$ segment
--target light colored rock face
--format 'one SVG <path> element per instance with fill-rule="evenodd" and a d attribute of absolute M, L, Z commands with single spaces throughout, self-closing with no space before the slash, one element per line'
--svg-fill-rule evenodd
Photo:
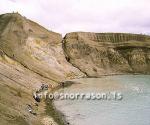
<path fill-rule="evenodd" d="M 4 125 L 6 124 L 17 125 L 15 124 L 28 125 L 41 125 L 40 120 L 43 122 L 40 115 L 36 117 L 30 114 L 26 109 L 26 104 L 34 104 L 34 101 L 32 97 L 32 93 L 35 89 L 40 87 L 42 83 L 49 84 L 51 88 L 58 86 L 58 82 L 66 79 L 77 78 L 85 76 L 85 74 L 92 77 L 98 77 L 102 75 L 116 74 L 121 73 L 150 73 L 150 36 L 127 34 L 114 34 L 92 33 L 68 33 L 63 40 L 60 34 L 49 31 L 37 24 L 16 13 L 8 14 L 0 15 L 0 124 Z M 44 117 L 44 121 L 47 120 L 44 124 L 56 123 L 50 118 Z M 39 113 L 43 114 L 43 112 L 37 112 Z"/>
<path fill-rule="evenodd" d="M 60 34 L 48 31 L 39 25 L 25 18 L 20 15 L 15 13 L 16 14 L 11 14 L 1 15 L 0 18 L 0 49 L 8 56 L 12 58 L 21 64 L 34 72 L 35 72 L 45 77 L 57 82 L 60 81 L 70 78 L 73 78 L 83 76 L 84 74 L 80 72 L 77 68 L 73 67 L 70 63 L 67 62 L 63 53 L 62 44 L 62 37 Z"/>
<path fill-rule="evenodd" d="M 29 113 L 27 109 L 27 104 L 34 105 L 34 100 L 32 97 L 32 93 L 39 89 L 42 83 L 51 85 L 52 87 L 56 87 L 58 84 L 55 82 L 51 80 L 44 78 L 28 69 L 24 67 L 19 63 L 15 61 L 10 58 L 4 53 L 1 50 L 0 52 L 0 125 L 30 125 L 28 124 L 35 125 L 41 125 L 39 119 L 39 117 L 36 117 Z M 40 115 L 40 112 L 36 112 L 39 113 Z"/>
<path fill-rule="evenodd" d="M 150 37 L 145 35 L 128 34 L 118 33 L 93 33 L 77 32 L 73 32 L 75 33 L 70 33 L 66 35 L 63 42 L 64 44 L 64 50 L 68 58 L 71 63 L 89 76 L 94 77 L 98 77 L 101 75 L 117 74 L 128 73 L 149 73 L 150 71 Z"/>
<path fill-rule="evenodd" d="M 63 52 L 62 45 L 62 38 L 60 34 L 48 31 L 39 25 L 25 18 L 18 14 L 14 13 L 15 14 L 8 14 L 0 15 L 0 125 L 42 125 L 41 120 L 41 115 L 45 114 L 44 105 L 42 111 L 35 111 L 39 115 L 35 117 L 27 109 L 27 104 L 34 106 L 35 101 L 32 96 L 33 92 L 34 92 L 41 87 L 41 84 L 47 84 L 51 87 L 55 87 L 58 86 L 58 82 L 67 79 L 84 76 L 84 74 L 79 70 L 66 61 L 65 56 Z M 46 124 L 51 122 L 49 120 Z"/>

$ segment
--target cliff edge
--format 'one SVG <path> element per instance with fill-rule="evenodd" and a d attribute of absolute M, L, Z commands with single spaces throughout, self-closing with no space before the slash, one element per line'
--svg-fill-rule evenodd
<path fill-rule="evenodd" d="M 90 77 L 98 77 L 102 75 L 122 74 L 133 73 L 142 73 L 146 74 L 150 73 L 150 36 L 139 34 L 116 33 L 100 33 L 78 32 L 74 32 L 72 33 L 68 33 L 63 40 L 64 50 L 69 62 L 86 74 Z"/>
<path fill-rule="evenodd" d="M 8 14 L 5 14 L 0 16 L 0 50 L 4 53 L 9 57 L 18 62 L 25 67 L 42 76 L 57 82 L 62 81 L 66 79 L 80 77 L 78 76 L 83 76 L 83 72 L 82 74 L 78 69 L 73 67 L 70 63 L 67 62 L 63 53 L 62 44 L 62 36 L 59 34 L 48 30 L 36 23 L 21 16 L 20 14 L 16 13 L 12 13 Z"/>

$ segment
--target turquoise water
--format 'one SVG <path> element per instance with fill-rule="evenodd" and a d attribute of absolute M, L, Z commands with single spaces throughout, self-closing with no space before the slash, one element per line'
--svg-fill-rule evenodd
<path fill-rule="evenodd" d="M 123 98 L 122 100 L 85 100 L 87 99 L 81 100 L 82 99 L 76 100 L 58 100 L 54 101 L 55 107 L 59 110 L 64 114 L 71 125 L 150 125 L 150 75 L 124 75 L 120 76 L 109 76 L 101 78 L 93 78 L 73 80 L 82 83 L 80 84 L 75 84 L 67 88 L 61 89 L 58 91 L 61 93 L 72 93 L 81 92 L 85 93 L 92 92 L 98 93 L 96 92 L 114 92 L 114 91 L 122 94 Z"/>

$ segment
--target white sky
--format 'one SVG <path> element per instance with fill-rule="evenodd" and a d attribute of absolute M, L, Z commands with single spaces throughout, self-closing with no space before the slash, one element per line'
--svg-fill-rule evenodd
<path fill-rule="evenodd" d="M 50 30 L 64 34 L 68 32 L 80 31 L 93 32 L 120 32 L 141 33 L 150 34 L 150 0 L 0 0 L 0 14 L 16 11 L 17 11 L 21 14 L 45 27 Z"/>

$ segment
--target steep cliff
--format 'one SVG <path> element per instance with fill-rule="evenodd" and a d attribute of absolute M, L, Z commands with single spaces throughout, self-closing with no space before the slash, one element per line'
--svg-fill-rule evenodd
<path fill-rule="evenodd" d="M 23 65 L 23 66 L 44 77 L 58 82 L 64 80 L 68 78 L 72 78 L 79 77 L 84 75 L 78 69 L 74 68 L 71 64 L 67 62 L 63 53 L 62 46 L 62 36 L 59 34 L 51 31 L 51 32 L 47 30 L 41 26 L 36 23 L 29 20 L 17 13 L 14 13 L 10 14 L 5 14 L 0 16 L 0 50 L 2 51 L 9 57 Z"/>
<path fill-rule="evenodd" d="M 58 86 L 58 82 L 67 79 L 81 77 L 85 75 L 79 70 L 66 61 L 65 56 L 63 52 L 62 45 L 62 37 L 60 34 L 46 30 L 46 29 L 36 23 L 29 20 L 17 13 L 9 13 L 7 14 L 0 15 L 0 125 L 42 125 L 41 121 L 43 121 L 42 119 L 46 117 L 44 110 L 45 110 L 43 104 L 38 105 L 37 117 L 27 111 L 27 105 L 31 105 L 36 108 L 34 103 L 35 102 L 32 96 L 33 92 L 40 88 L 41 84 L 47 84 L 51 87 L 55 87 Z"/>
<path fill-rule="evenodd" d="M 50 87 L 54 87 L 58 86 L 58 82 L 65 80 L 87 76 L 92 77 L 99 77 L 102 75 L 121 74 L 132 73 L 150 73 L 150 36 L 133 34 L 115 33 L 92 33 L 80 32 L 68 33 L 63 40 L 61 35 L 55 32 L 49 31 L 33 21 L 29 20 L 17 13 L 10 13 L 6 14 L 0 15 L 0 125 L 17 125 L 41 125 L 42 117 L 43 119 L 44 109 L 42 109 L 42 112 L 38 111 L 39 115 L 35 117 L 26 110 L 26 104 L 34 104 L 34 101 L 32 97 L 32 91 L 40 87 L 42 83 L 50 84 Z"/>
<path fill-rule="evenodd" d="M 97 33 L 75 32 L 73 33 L 68 33 L 65 37 L 63 41 L 64 49 L 66 56 L 69 62 L 71 63 L 89 76 L 92 77 L 98 77 L 102 75 L 120 74 L 127 73 L 150 73 L 150 36 L 134 34 L 118 33 Z"/>

